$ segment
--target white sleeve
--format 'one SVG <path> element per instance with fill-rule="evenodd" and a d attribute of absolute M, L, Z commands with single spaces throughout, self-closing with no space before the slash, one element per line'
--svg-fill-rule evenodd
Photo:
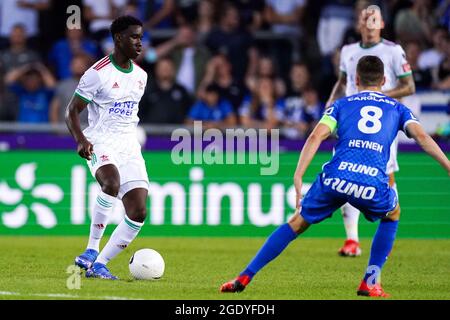
<path fill-rule="evenodd" d="M 339 68 L 340 72 L 348 74 L 347 73 L 347 68 L 345 62 L 345 56 L 347 53 L 347 46 L 344 46 L 341 50 L 340 55 L 340 59 Z"/>
<path fill-rule="evenodd" d="M 406 59 L 406 55 L 404 51 L 400 45 L 396 45 L 393 52 L 393 64 L 394 72 L 397 78 L 401 78 L 412 74 L 411 68 L 407 60 Z"/>
<path fill-rule="evenodd" d="M 84 74 L 81 78 L 77 87 L 74 93 L 79 96 L 83 100 L 86 102 L 91 102 L 94 97 L 98 91 L 101 86 L 101 81 L 97 71 L 91 68 L 84 73 Z"/>

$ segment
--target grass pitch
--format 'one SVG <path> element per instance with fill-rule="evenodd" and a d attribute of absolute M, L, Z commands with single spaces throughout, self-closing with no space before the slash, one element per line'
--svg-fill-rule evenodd
<path fill-rule="evenodd" d="M 277 300 L 306 299 L 369 299 L 356 296 L 356 290 L 366 265 L 370 249 L 370 239 L 362 240 L 363 256 L 358 258 L 341 258 L 336 253 L 341 244 L 342 239 L 299 238 L 277 259 L 260 272 L 246 290 L 239 294 L 222 294 L 217 291 L 222 283 L 232 278 L 243 269 L 264 241 L 264 238 L 160 238 L 140 237 L 128 248 L 109 264 L 110 270 L 122 280 L 114 281 L 81 278 L 81 289 L 69 290 L 66 285 L 75 279 L 65 271 L 72 265 L 74 257 L 83 251 L 87 237 L 0 237 L 1 254 L 0 299 L 109 299 L 208 300 L 273 299 Z M 450 299 L 450 240 L 420 240 L 398 239 L 384 269 L 382 278 L 385 290 L 391 294 L 393 299 Z M 166 270 L 162 279 L 154 281 L 139 281 L 131 279 L 128 269 L 128 260 L 134 251 L 145 247 L 157 249 L 165 258 Z"/>

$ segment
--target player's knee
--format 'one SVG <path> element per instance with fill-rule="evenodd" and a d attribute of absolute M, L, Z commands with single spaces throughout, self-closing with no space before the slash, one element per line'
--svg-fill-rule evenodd
<path fill-rule="evenodd" d="M 139 206 L 133 209 L 132 212 L 128 212 L 128 215 L 131 220 L 141 223 L 145 221 L 147 214 L 147 210 L 145 206 Z"/>
<path fill-rule="evenodd" d="M 400 217 L 401 210 L 399 205 L 397 205 L 397 206 L 394 210 L 389 213 L 385 219 L 386 220 L 397 221 L 401 218 Z"/>
<path fill-rule="evenodd" d="M 392 187 L 396 184 L 395 177 L 394 173 L 391 173 L 387 176 L 389 176 L 389 186 Z"/>
<path fill-rule="evenodd" d="M 115 179 L 107 179 L 103 181 L 102 180 L 101 188 L 103 192 L 112 196 L 117 196 L 120 188 L 120 182 Z"/>

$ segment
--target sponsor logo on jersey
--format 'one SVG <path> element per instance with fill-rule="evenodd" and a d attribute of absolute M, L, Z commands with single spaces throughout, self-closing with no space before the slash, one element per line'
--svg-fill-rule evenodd
<path fill-rule="evenodd" d="M 94 226 L 98 229 L 104 229 L 105 227 L 105 225 L 103 224 L 94 224 Z"/>
<path fill-rule="evenodd" d="M 410 64 L 408 63 L 406 63 L 402 65 L 402 68 L 405 73 L 408 72 L 412 71 L 411 70 Z"/>
<path fill-rule="evenodd" d="M 132 101 L 126 101 L 124 102 L 116 102 L 115 101 L 114 106 L 110 107 L 108 112 L 109 114 L 113 114 L 125 116 L 129 117 L 133 115 L 133 110 L 138 107 L 138 102 Z"/>
<path fill-rule="evenodd" d="M 109 161 L 109 157 L 107 155 L 103 155 L 101 156 L 100 157 L 100 158 L 102 162 Z"/>
<path fill-rule="evenodd" d="M 324 180 L 324 186 L 331 186 L 331 189 L 343 194 L 346 194 L 355 198 L 361 198 L 365 200 L 371 200 L 375 196 L 376 188 L 369 186 L 361 186 L 351 182 L 338 178 L 328 178 Z"/>
<path fill-rule="evenodd" d="M 342 161 L 339 165 L 338 170 L 344 170 L 357 173 L 361 173 L 366 175 L 375 176 L 378 174 L 379 170 L 376 168 L 368 166 L 362 164 L 358 164 L 349 162 Z"/>
<path fill-rule="evenodd" d="M 112 87 L 114 89 L 119 88 L 119 86 L 117 82 L 115 82 Z"/>
<path fill-rule="evenodd" d="M 139 80 L 138 82 L 139 88 L 139 90 L 143 90 L 144 89 L 144 85 L 143 81 Z"/>

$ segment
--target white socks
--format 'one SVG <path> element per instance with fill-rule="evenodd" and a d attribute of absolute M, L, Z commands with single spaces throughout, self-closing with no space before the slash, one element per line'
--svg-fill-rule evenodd
<path fill-rule="evenodd" d="M 106 264 L 118 254 L 122 251 L 132 242 L 139 232 L 143 224 L 132 220 L 125 216 L 124 220 L 117 226 L 110 238 L 108 242 L 103 249 L 99 255 L 96 261 L 103 264 Z"/>
<path fill-rule="evenodd" d="M 93 249 L 99 252 L 99 248 L 100 242 L 107 225 L 108 220 L 110 216 L 116 201 L 117 201 L 117 198 L 100 191 L 96 199 L 96 202 L 93 209 L 91 223 L 89 240 L 87 248 L 89 249 Z"/>
<path fill-rule="evenodd" d="M 341 209 L 342 211 L 345 229 L 346 230 L 347 240 L 353 240 L 357 242 L 359 242 L 358 233 L 358 223 L 360 212 L 358 209 L 352 206 L 348 203 L 344 204 Z"/>

